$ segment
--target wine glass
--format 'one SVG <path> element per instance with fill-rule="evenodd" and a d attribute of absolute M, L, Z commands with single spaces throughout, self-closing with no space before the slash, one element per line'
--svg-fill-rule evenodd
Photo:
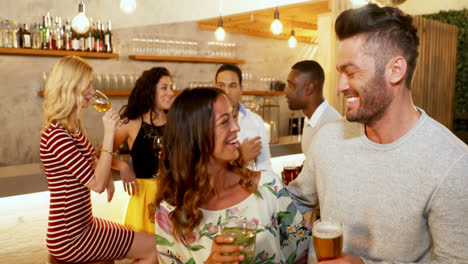
<path fill-rule="evenodd" d="M 160 153 L 162 149 L 162 136 L 157 135 L 154 137 L 153 144 L 153 152 L 156 158 L 157 156 L 159 160 Z M 159 174 L 159 167 L 158 169 L 153 176 L 153 177 L 157 178 Z"/>
<path fill-rule="evenodd" d="M 95 109 L 100 112 L 105 112 L 109 110 L 111 106 L 110 100 L 108 98 L 105 94 L 98 90 L 95 90 L 95 92 L 90 101 Z"/>
<path fill-rule="evenodd" d="M 154 137 L 153 144 L 153 151 L 155 156 L 159 157 L 159 154 L 162 149 L 162 140 L 163 140 L 162 136 L 157 135 Z"/>
<path fill-rule="evenodd" d="M 90 101 L 93 106 L 97 111 L 101 112 L 105 112 L 109 110 L 111 106 L 111 102 L 105 94 L 98 90 L 95 90 L 95 92 L 92 97 Z M 117 129 L 119 129 L 123 124 L 128 123 L 128 119 L 126 117 L 125 119 L 121 119 L 118 124 Z"/>

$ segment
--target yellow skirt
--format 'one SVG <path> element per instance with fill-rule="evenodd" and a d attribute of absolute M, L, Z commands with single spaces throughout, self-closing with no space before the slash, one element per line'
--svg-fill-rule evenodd
<path fill-rule="evenodd" d="M 139 192 L 134 195 L 130 196 L 124 218 L 124 225 L 138 232 L 143 232 L 154 235 L 155 233 L 155 212 L 156 208 L 155 204 L 156 190 L 157 188 L 156 179 L 137 179 L 139 186 Z"/>

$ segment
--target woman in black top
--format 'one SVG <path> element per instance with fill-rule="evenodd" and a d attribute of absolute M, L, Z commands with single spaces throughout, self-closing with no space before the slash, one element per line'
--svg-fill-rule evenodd
<path fill-rule="evenodd" d="M 148 208 L 151 205 L 146 201 L 153 201 L 156 191 L 156 187 L 155 178 L 157 174 L 159 161 L 157 149 L 153 149 L 153 143 L 156 137 L 161 137 L 167 120 L 166 113 L 172 103 L 174 94 L 173 89 L 173 85 L 169 71 L 163 67 L 155 67 L 144 72 L 137 81 L 129 97 L 128 102 L 121 110 L 121 120 L 128 120 L 115 132 L 114 141 L 114 150 L 118 148 L 125 140 L 130 150 L 133 166 L 133 171 L 126 162 L 116 159 L 113 160 L 113 168 L 119 170 L 125 191 L 131 194 L 125 215 L 124 224 L 136 231 L 154 234 L 154 209 Z"/>

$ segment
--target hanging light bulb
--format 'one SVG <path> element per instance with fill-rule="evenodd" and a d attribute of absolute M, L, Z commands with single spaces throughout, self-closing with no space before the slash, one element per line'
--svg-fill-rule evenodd
<path fill-rule="evenodd" d="M 224 30 L 223 27 L 223 23 L 221 18 L 220 16 L 218 23 L 218 27 L 216 31 L 215 32 L 215 36 L 218 41 L 221 41 L 225 39 L 225 35 L 226 35 Z"/>
<path fill-rule="evenodd" d="M 90 27 L 90 22 L 88 18 L 86 17 L 85 12 L 85 5 L 83 1 L 84 0 L 82 0 L 80 4 L 79 5 L 79 14 L 73 18 L 72 23 L 72 27 L 77 33 L 82 34 L 87 33 Z"/>
<path fill-rule="evenodd" d="M 288 41 L 289 47 L 291 48 L 295 48 L 297 43 L 297 41 L 295 37 L 295 33 L 294 30 L 291 30 L 291 35 Z"/>
<path fill-rule="evenodd" d="M 277 7 L 274 14 L 274 20 L 271 25 L 271 31 L 274 33 L 272 34 L 279 35 L 282 31 L 282 24 L 279 20 L 279 12 Z"/>
<path fill-rule="evenodd" d="M 128 13 L 129 13 L 133 12 L 136 8 L 136 0 L 121 0 L 120 3 L 120 8 L 123 12 Z"/>

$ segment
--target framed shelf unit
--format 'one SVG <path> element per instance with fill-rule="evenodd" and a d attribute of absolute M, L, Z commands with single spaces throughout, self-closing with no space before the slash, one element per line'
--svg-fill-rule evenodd
<path fill-rule="evenodd" d="M 238 59 L 220 58 L 195 57 L 189 57 L 167 56 L 158 56 L 138 55 L 128 55 L 128 58 L 133 60 L 148 61 L 156 61 L 177 62 L 200 63 L 216 63 L 239 64 L 243 64 L 246 62 L 243 60 Z"/>
<path fill-rule="evenodd" d="M 78 51 L 56 50 L 31 49 L 17 48 L 0 48 L 0 54 L 9 55 L 15 55 L 38 56 L 52 56 L 61 57 L 70 55 L 74 55 L 79 56 L 85 58 L 108 59 L 118 59 L 120 54 L 115 53 L 93 52 Z"/>

